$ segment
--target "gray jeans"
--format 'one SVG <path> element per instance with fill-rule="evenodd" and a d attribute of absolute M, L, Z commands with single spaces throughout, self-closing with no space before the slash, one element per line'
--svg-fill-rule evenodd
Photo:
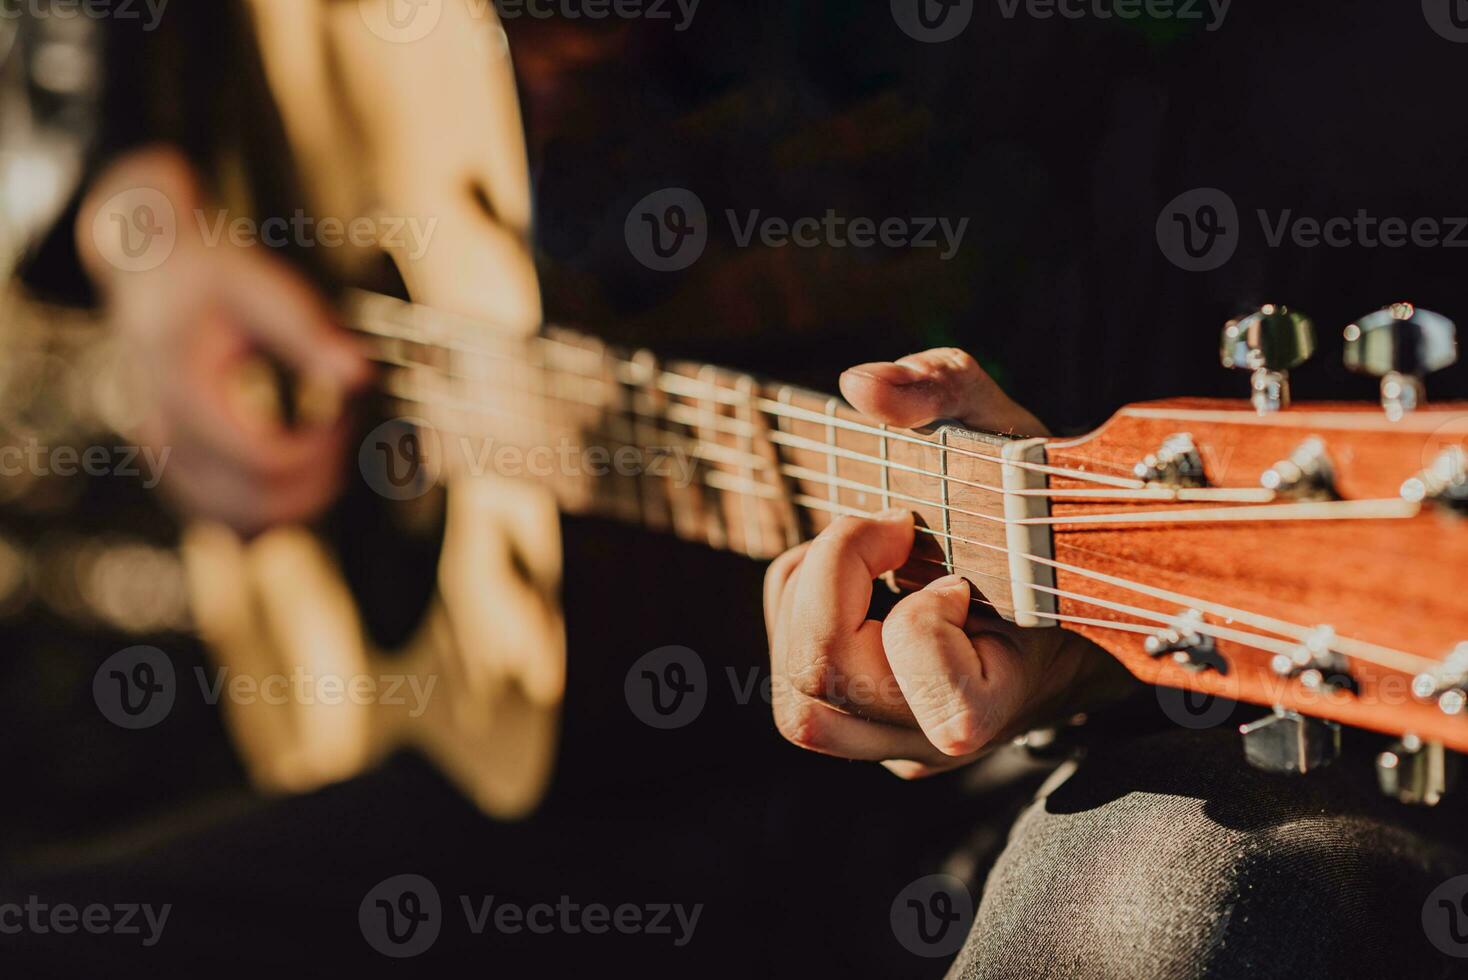
<path fill-rule="evenodd" d="M 1329 768 L 1301 778 L 1258 773 L 1244 764 L 1238 734 L 1228 725 L 1205 731 L 1173 730 L 1118 739 L 1095 739 L 1080 760 L 1062 763 L 1020 813 L 986 876 L 970 933 L 948 976 L 965 980 L 1026 980 L 1030 978 L 1403 978 L 1449 977 L 1468 974 L 1468 953 L 1467 880 L 1438 888 L 1468 870 L 1467 808 L 1459 793 L 1435 809 L 1410 808 L 1379 796 L 1371 769 L 1375 741 L 1359 734 L 1349 735 L 1346 755 Z"/>

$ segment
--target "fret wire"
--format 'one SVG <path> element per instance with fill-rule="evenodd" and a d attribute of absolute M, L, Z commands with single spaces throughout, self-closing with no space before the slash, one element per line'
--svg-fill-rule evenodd
<path fill-rule="evenodd" d="M 729 536 L 724 526 L 724 498 L 716 494 L 711 516 L 708 524 L 708 542 L 711 547 L 720 550 L 724 550 L 729 540 Z M 718 434 L 719 400 L 712 396 L 704 398 L 694 394 L 699 413 L 706 421 L 713 420 L 714 424 L 708 427 L 713 433 Z M 704 365 L 699 368 L 698 380 L 701 387 L 707 391 L 718 392 L 712 381 L 717 378 L 717 368 L 711 365 Z M 711 439 L 717 444 L 717 439 Z"/>
<path fill-rule="evenodd" d="M 657 437 L 663 414 L 663 406 L 648 382 L 659 372 L 657 357 L 650 350 L 642 349 L 633 354 L 632 362 L 638 376 L 634 383 L 635 394 L 633 400 L 636 433 L 639 444 L 647 445 Z M 667 501 L 667 521 L 669 526 L 676 527 L 677 521 L 673 512 L 675 496 L 671 482 L 665 487 L 659 482 L 652 482 L 643 477 L 646 493 L 646 502 L 649 507 L 659 499 Z M 654 521 L 648 517 L 649 510 L 644 516 L 644 522 L 656 526 L 662 526 L 662 513 Z M 661 488 L 661 494 L 654 493 L 656 488 Z"/>
<path fill-rule="evenodd" d="M 752 557 L 764 551 L 765 545 L 764 536 L 763 515 L 756 500 L 751 496 L 746 494 L 741 497 L 744 503 L 745 535 L 746 551 Z M 755 381 L 750 375 L 740 375 L 736 383 L 736 389 L 743 398 L 743 405 L 737 409 L 745 413 L 749 431 L 745 447 L 746 454 L 750 459 L 758 458 L 754 441 L 753 398 L 755 387 Z M 746 465 L 745 473 L 751 485 L 756 482 L 755 473 L 753 465 Z M 751 526 L 759 537 L 757 546 L 752 542 Z"/>
<path fill-rule="evenodd" d="M 767 435 L 772 445 L 779 445 L 778 439 L 786 434 L 786 417 L 782 414 L 774 414 L 769 416 L 774 419 L 775 429 Z M 793 389 L 788 385 L 782 385 L 777 392 L 777 402 L 783 405 L 791 405 L 793 398 Z M 800 513 L 795 501 L 795 495 L 786 491 L 790 499 L 790 505 L 796 518 L 797 524 L 794 533 L 798 539 L 804 529 L 799 524 Z M 778 460 L 778 450 L 774 451 Z"/>
<path fill-rule="evenodd" d="M 940 443 L 939 455 L 940 461 L 940 488 L 942 499 L 942 519 L 945 534 L 951 534 L 950 499 L 949 495 L 947 442 L 948 438 L 948 427 L 944 426 L 939 429 Z M 952 574 L 954 563 L 953 543 L 950 539 L 945 548 L 945 553 L 950 574 Z"/>
<path fill-rule="evenodd" d="M 832 503 L 840 504 L 836 480 L 840 479 L 836 453 L 827 456 L 827 471 L 829 479 L 828 488 Z M 826 403 L 826 415 L 829 420 L 834 420 L 841 403 L 837 398 L 830 398 Z M 828 420 L 826 433 L 828 446 L 837 447 L 835 426 Z"/>
<path fill-rule="evenodd" d="M 887 423 L 881 423 L 880 450 L 880 470 L 883 501 L 883 510 L 891 510 L 891 475 L 889 467 L 890 459 L 890 453 L 888 439 L 888 427 Z"/>

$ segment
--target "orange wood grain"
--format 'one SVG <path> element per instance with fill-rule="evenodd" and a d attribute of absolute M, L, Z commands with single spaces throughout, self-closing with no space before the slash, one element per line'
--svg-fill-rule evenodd
<path fill-rule="evenodd" d="M 1468 517 L 1432 506 L 1417 517 L 1399 520 L 1278 521 L 1228 524 L 1093 527 L 1057 525 L 1054 544 L 1059 561 L 1307 626 L 1330 624 L 1337 633 L 1437 660 L 1468 637 Z M 1446 445 L 1460 444 L 1468 428 L 1468 405 L 1439 406 L 1394 425 L 1373 405 L 1307 405 L 1264 419 L 1238 403 L 1179 400 L 1130 407 L 1091 436 L 1049 445 L 1051 465 L 1126 476 L 1132 465 L 1174 433 L 1189 432 L 1198 446 L 1214 486 L 1257 487 L 1260 474 L 1313 435 L 1325 441 L 1342 495 L 1349 499 L 1391 498 Z M 1233 667 L 1227 675 L 1191 673 L 1164 658 L 1156 662 L 1142 650 L 1143 635 L 1076 625 L 1148 682 L 1196 689 L 1266 705 L 1277 703 L 1350 724 L 1392 733 L 1411 732 L 1468 751 L 1468 717 L 1449 717 L 1411 695 L 1411 673 L 1353 660 L 1360 693 L 1313 694 L 1269 670 L 1270 653 L 1222 640 L 1217 646 Z M 1168 613 L 1179 606 L 1062 570 L 1056 584 L 1062 590 Z M 1052 507 L 1057 516 L 1199 506 L 1056 501 Z M 1095 619 L 1137 621 L 1126 614 L 1063 598 L 1061 612 Z M 1052 487 L 1084 487 L 1081 481 L 1056 476 Z"/>

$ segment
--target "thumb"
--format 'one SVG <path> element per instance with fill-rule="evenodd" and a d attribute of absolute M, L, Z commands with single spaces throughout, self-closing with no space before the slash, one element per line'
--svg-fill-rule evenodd
<path fill-rule="evenodd" d="M 937 348 L 890 362 L 877 362 L 860 365 L 845 372 L 840 379 L 841 392 L 856 409 L 888 424 L 904 428 L 916 428 L 941 419 L 954 419 L 974 428 L 1007 434 L 1046 435 L 1048 431 L 1035 416 L 1007 396 L 970 355 L 956 348 Z"/>

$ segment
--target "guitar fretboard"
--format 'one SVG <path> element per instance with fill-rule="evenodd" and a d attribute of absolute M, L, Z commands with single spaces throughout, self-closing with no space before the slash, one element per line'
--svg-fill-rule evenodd
<path fill-rule="evenodd" d="M 503 338 L 480 324 L 379 296 L 363 295 L 354 303 L 353 326 L 371 337 L 377 359 L 388 368 L 383 388 L 430 431 L 422 443 L 449 477 L 457 473 L 534 479 L 554 492 L 562 509 L 631 521 L 721 549 L 764 560 L 813 537 L 842 514 L 864 516 L 896 507 L 917 513 L 923 531 L 904 578 L 915 582 L 957 571 L 969 576 L 992 604 L 1007 616 L 1013 612 L 1006 505 L 1043 509 L 1043 499 L 1005 496 L 1006 468 L 1044 469 L 1042 462 L 1005 461 L 1010 438 L 944 425 L 925 432 L 893 429 L 865 418 L 840 399 L 708 365 L 660 362 L 650 351 L 620 351 L 582 334 L 555 329 L 530 338 Z"/>

